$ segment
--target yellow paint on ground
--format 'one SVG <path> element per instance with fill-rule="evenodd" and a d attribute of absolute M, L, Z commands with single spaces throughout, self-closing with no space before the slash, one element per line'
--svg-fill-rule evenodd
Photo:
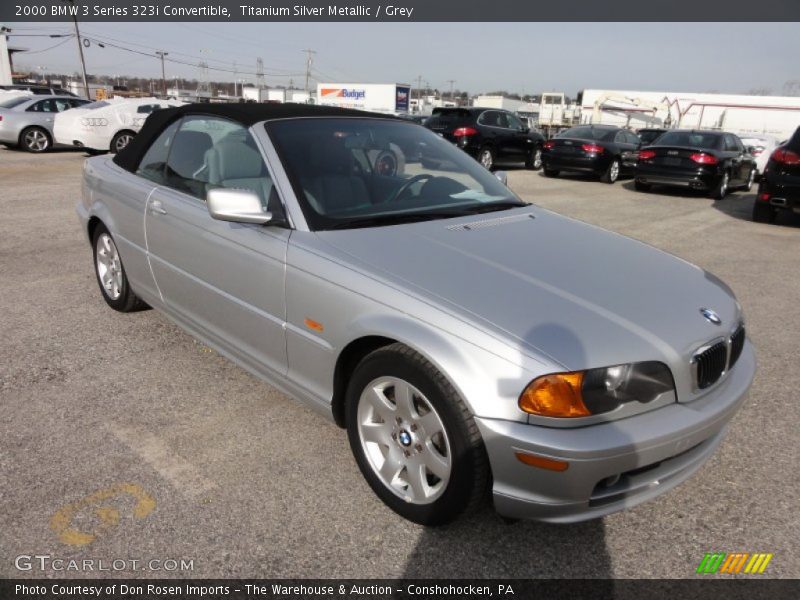
<path fill-rule="evenodd" d="M 134 498 L 133 516 L 138 519 L 145 518 L 155 509 L 156 503 L 152 496 L 137 484 L 131 483 L 122 483 L 97 491 L 76 502 L 67 505 L 58 510 L 50 519 L 50 529 L 55 532 L 62 543 L 75 546 L 84 546 L 93 542 L 97 536 L 117 527 L 120 521 L 120 514 L 119 509 L 106 503 L 128 496 Z M 91 508 L 99 522 L 91 532 L 82 531 L 72 525 L 73 520 L 82 511 Z"/>

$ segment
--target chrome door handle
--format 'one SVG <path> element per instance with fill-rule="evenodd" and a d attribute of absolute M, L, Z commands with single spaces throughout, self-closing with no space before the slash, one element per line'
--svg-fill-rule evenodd
<path fill-rule="evenodd" d="M 157 200 L 151 202 L 150 208 L 151 214 L 157 214 L 164 215 L 168 214 L 166 210 L 162 207 L 161 202 Z"/>

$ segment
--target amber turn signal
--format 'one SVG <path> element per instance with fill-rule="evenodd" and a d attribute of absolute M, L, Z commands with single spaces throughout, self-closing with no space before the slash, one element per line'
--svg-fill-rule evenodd
<path fill-rule="evenodd" d="M 562 472 L 568 469 L 569 463 L 567 462 L 529 454 L 520 452 L 516 452 L 515 455 L 519 461 L 527 465 L 553 471 Z"/>
<path fill-rule="evenodd" d="M 585 406 L 582 397 L 583 372 L 571 372 L 569 373 L 551 374 L 540 377 L 531 382 L 522 393 L 518 402 L 520 409 L 527 413 L 540 416 L 570 418 L 588 416 L 592 414 Z"/>

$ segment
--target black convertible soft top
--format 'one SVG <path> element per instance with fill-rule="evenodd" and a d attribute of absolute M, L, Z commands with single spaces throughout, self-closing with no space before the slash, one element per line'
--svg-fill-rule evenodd
<path fill-rule="evenodd" d="M 362 117 L 395 118 L 388 115 L 357 110 L 323 106 L 290 103 L 274 104 L 247 103 L 225 104 L 203 104 L 197 103 L 155 111 L 147 118 L 141 130 L 123 151 L 119 152 L 113 159 L 116 164 L 129 171 L 136 171 L 141 159 L 151 144 L 166 127 L 176 119 L 186 115 L 212 115 L 230 119 L 248 127 L 261 121 L 291 118 L 314 117 Z"/>

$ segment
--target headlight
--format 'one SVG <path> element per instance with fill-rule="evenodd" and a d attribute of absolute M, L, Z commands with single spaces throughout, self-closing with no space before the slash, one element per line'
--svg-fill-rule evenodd
<path fill-rule="evenodd" d="M 669 368 L 661 362 L 649 361 L 574 372 L 544 375 L 534 380 L 525 388 L 518 401 L 520 409 L 529 414 L 541 416 L 567 418 L 583 417 L 610 412 L 629 402 L 650 403 L 665 393 L 674 391 L 674 382 Z"/>

